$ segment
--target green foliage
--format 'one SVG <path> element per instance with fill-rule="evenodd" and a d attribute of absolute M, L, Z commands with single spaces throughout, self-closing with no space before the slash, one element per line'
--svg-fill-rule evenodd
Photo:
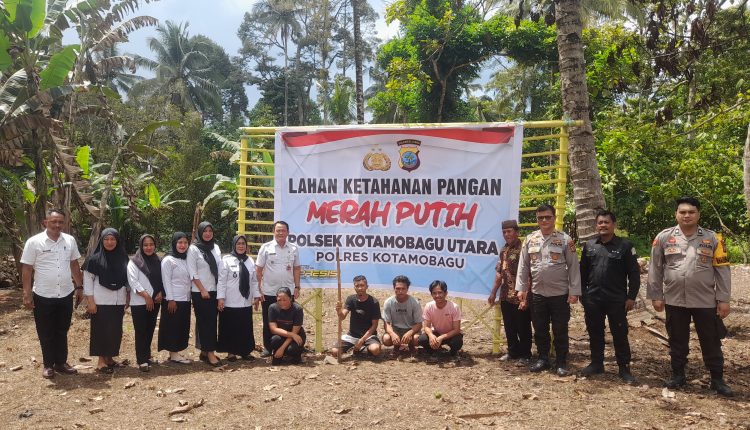
<path fill-rule="evenodd" d="M 88 180 L 90 173 L 90 164 L 91 156 L 90 147 L 86 145 L 78 147 L 76 154 L 76 161 L 82 171 L 82 177 Z"/>
<path fill-rule="evenodd" d="M 78 45 L 68 45 L 60 51 L 54 54 L 50 59 L 46 67 L 39 74 L 41 79 L 40 84 L 40 90 L 46 90 L 50 88 L 60 86 L 64 83 L 76 60 L 80 46 Z"/>

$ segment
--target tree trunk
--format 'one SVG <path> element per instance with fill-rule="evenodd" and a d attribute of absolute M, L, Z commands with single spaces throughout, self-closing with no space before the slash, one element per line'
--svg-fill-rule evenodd
<path fill-rule="evenodd" d="M 288 87 L 288 30 L 285 30 L 283 45 L 284 55 L 284 102 L 283 123 L 284 127 L 288 125 L 288 98 L 289 94 Z"/>
<path fill-rule="evenodd" d="M 42 137 L 37 130 L 33 130 L 31 140 L 34 147 L 33 152 L 33 156 L 35 175 L 34 183 L 36 199 L 34 206 L 34 214 L 31 225 L 29 225 L 29 230 L 32 235 L 42 230 L 41 223 L 46 218 L 48 186 L 47 178 L 46 161 L 44 154 L 44 142 Z"/>
<path fill-rule="evenodd" d="M 750 123 L 749 123 L 744 147 L 743 162 L 743 171 L 744 193 L 746 204 L 748 216 L 750 217 Z"/>
<path fill-rule="evenodd" d="M 103 229 L 103 224 L 106 218 L 108 205 L 108 198 L 112 191 L 115 174 L 120 159 L 125 146 L 125 142 L 119 141 L 117 148 L 116 153 L 111 163 L 110 170 L 107 177 L 105 187 L 102 193 L 99 208 L 99 217 L 93 225 L 92 228 L 86 255 L 88 255 L 94 251 L 98 243 L 100 234 Z"/>
<path fill-rule="evenodd" d="M 569 148 L 570 175 L 573 187 L 573 196 L 576 214 L 578 239 L 585 240 L 595 236 L 595 209 L 604 208 L 605 204 L 596 157 L 595 145 L 589 113 L 589 97 L 587 88 L 583 47 L 581 38 L 582 24 L 580 13 L 580 0 L 555 0 L 555 14 L 557 30 L 557 43 L 559 55 L 563 110 L 566 116 L 573 120 L 583 120 L 583 126 L 572 128 L 570 133 Z"/>
<path fill-rule="evenodd" d="M 359 124 L 364 124 L 364 101 L 363 78 L 362 42 L 362 38 L 360 24 L 360 7 L 359 0 L 352 0 L 353 31 L 354 43 L 355 75 L 356 110 L 357 122 Z"/>

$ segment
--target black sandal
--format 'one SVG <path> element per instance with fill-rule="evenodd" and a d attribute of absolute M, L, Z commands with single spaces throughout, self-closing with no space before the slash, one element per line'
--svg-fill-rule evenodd
<path fill-rule="evenodd" d="M 106 367 L 96 368 L 95 370 L 97 373 L 110 375 L 114 373 L 114 371 L 113 367 L 107 366 Z"/>

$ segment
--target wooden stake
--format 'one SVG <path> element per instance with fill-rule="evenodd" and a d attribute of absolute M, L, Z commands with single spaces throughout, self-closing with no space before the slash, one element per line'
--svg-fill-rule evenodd
<path fill-rule="evenodd" d="M 339 253 L 339 249 L 337 246 L 336 251 L 337 280 L 338 286 L 338 303 L 341 304 L 342 300 L 341 272 L 341 269 Z M 342 321 L 337 311 L 337 316 L 338 321 L 337 344 L 338 348 L 337 361 L 339 363 L 341 362 L 342 348 Z"/>

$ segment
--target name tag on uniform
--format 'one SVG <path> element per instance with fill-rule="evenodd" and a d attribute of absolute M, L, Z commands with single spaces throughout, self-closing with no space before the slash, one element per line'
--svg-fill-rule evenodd
<path fill-rule="evenodd" d="M 540 247 L 536 246 L 532 247 L 531 246 L 528 250 L 529 253 L 536 253 L 540 252 Z"/>
<path fill-rule="evenodd" d="M 678 247 L 669 247 L 665 249 L 665 255 L 670 255 L 681 254 L 682 252 L 680 248 Z"/>
<path fill-rule="evenodd" d="M 711 256 L 713 255 L 713 251 L 712 250 L 707 248 L 700 247 L 696 249 L 698 253 L 699 254 L 703 256 Z"/>

